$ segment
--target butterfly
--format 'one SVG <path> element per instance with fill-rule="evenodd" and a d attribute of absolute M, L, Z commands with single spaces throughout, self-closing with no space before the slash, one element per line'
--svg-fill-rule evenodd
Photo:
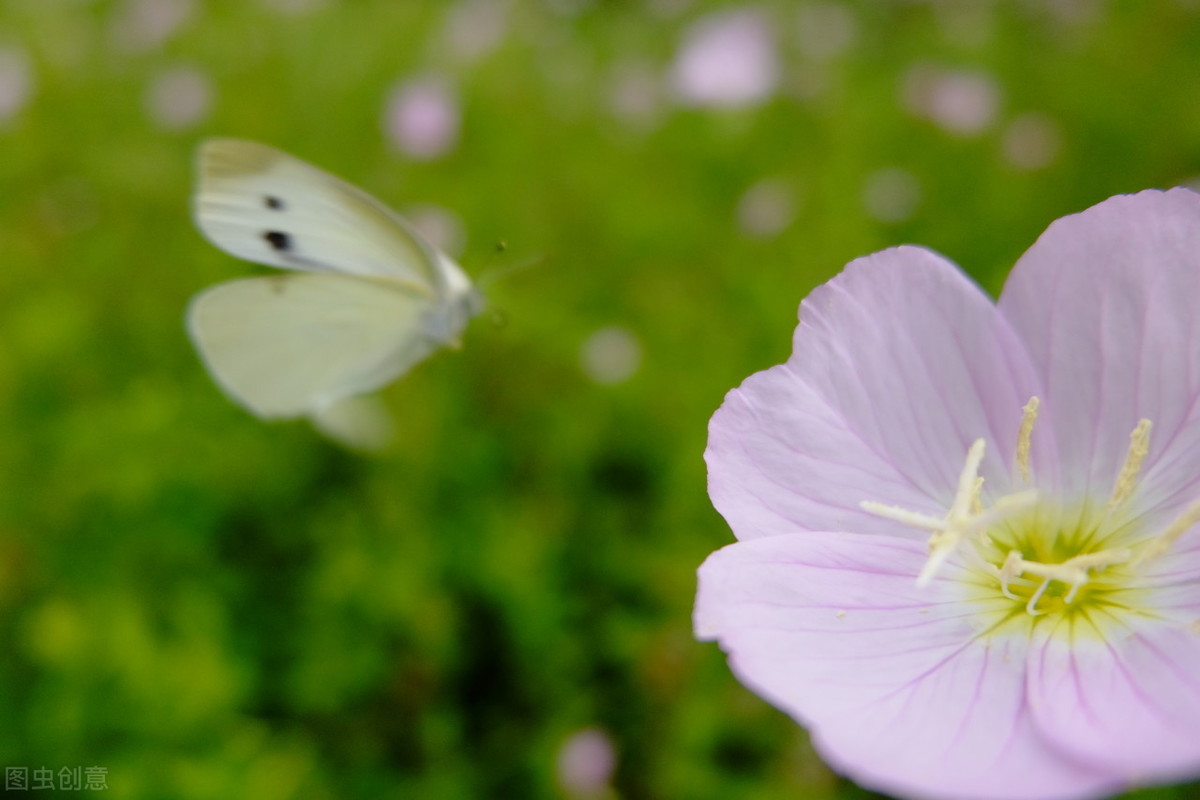
<path fill-rule="evenodd" d="M 309 418 L 324 434 L 355 449 L 380 449 L 391 436 L 391 421 L 374 392 L 403 375 L 442 346 L 457 347 L 467 322 L 482 310 L 483 298 L 460 267 L 423 238 L 410 223 L 365 192 L 320 169 L 269 146 L 246 140 L 219 138 L 206 141 L 199 150 L 194 215 L 200 231 L 217 247 L 235 256 L 288 272 L 220 283 L 193 296 L 187 311 L 187 331 L 214 379 L 231 399 L 262 419 Z"/>

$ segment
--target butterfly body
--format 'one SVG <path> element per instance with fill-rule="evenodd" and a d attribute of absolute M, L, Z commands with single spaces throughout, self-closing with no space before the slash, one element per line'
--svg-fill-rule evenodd
<path fill-rule="evenodd" d="M 188 309 L 188 330 L 211 373 L 230 397 L 263 419 L 309 416 L 322 428 L 322 419 L 348 418 L 341 404 L 389 384 L 441 347 L 457 346 L 467 322 L 482 309 L 482 298 L 460 267 L 426 241 L 403 218 L 366 193 L 317 168 L 263 144 L 233 139 L 214 139 L 201 147 L 195 215 L 200 230 L 218 247 L 238 257 L 288 271 L 282 274 L 240 279 L 216 285 L 195 296 Z M 370 441 L 349 441 L 351 445 L 370 447 Z M 367 408 L 358 401 L 345 408 Z"/>

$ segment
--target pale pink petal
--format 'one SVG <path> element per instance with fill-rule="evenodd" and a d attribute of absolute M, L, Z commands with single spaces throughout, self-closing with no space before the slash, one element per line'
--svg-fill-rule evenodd
<path fill-rule="evenodd" d="M 1037 726 L 1062 749 L 1088 761 L 1108 766 L 1132 784 L 1161 783 L 1194 776 L 1200 767 L 1200 675 L 1195 668 L 1200 661 L 1200 635 L 1191 626 L 1145 617 L 1099 620 L 1101 631 L 1078 615 L 1049 621 L 1037 631 L 1040 639 L 1030 657 L 1030 701 Z M 1196 589 L 1192 586 L 1192 612 L 1197 611 Z"/>
<path fill-rule="evenodd" d="M 1033 726 L 1024 693 L 1028 624 L 1008 635 L 985 635 L 977 603 L 964 601 L 963 569 L 952 563 L 928 586 L 919 590 L 912 579 L 927 556 L 922 545 L 896 538 L 813 532 L 739 542 L 713 554 L 702 567 L 694 620 L 699 637 L 718 639 L 740 681 L 812 729 L 814 744 L 831 765 L 867 786 L 909 798 L 1020 800 L 1101 796 L 1120 788 L 1112 773 L 1071 760 L 1043 738 Z"/>
<path fill-rule="evenodd" d="M 1008 279 L 999 307 L 1024 340 L 1046 388 L 1042 416 L 1054 427 L 1067 490 L 1102 500 L 1111 492 L 1129 446 L 1129 435 L 1142 417 L 1153 421 L 1149 454 L 1142 471 L 1140 505 L 1160 508 L 1164 516 L 1200 497 L 1200 299 L 1200 195 L 1184 189 L 1114 197 L 1083 212 L 1057 220 L 1021 258 Z"/>
<path fill-rule="evenodd" d="M 900 247 L 858 260 L 804 301 L 794 339 L 794 353 L 786 364 L 756 375 L 729 395 L 711 422 L 708 451 L 709 491 L 715 505 L 741 539 L 796 530 L 844 530 L 924 537 L 913 530 L 864 513 L 858 503 L 871 500 L 941 515 L 951 502 L 967 450 L 976 438 L 986 438 L 985 491 L 993 495 L 1014 490 L 1013 461 L 1024 404 L 1038 392 L 1025 352 L 989 299 L 952 264 L 924 248 Z M 1034 456 L 1041 486 L 1054 466 L 1048 425 L 1035 429 Z"/>

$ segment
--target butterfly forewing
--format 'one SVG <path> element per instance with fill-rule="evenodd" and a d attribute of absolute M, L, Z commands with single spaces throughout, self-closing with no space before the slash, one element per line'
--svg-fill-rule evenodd
<path fill-rule="evenodd" d="M 199 157 L 199 186 L 195 204 L 196 221 L 208 239 L 234 256 L 275 267 L 317 272 L 334 272 L 393 279 L 434 297 L 445 292 L 445 279 L 437 254 L 403 219 L 369 195 L 330 174 L 266 145 L 235 139 L 213 139 L 202 145 Z"/>
<path fill-rule="evenodd" d="M 374 391 L 405 372 L 441 345 L 424 334 L 424 318 L 430 307 L 428 298 L 394 281 L 388 281 L 320 273 L 250 278 L 219 284 L 195 296 L 188 310 L 188 330 L 212 374 L 232 398 L 263 418 L 301 416 L 351 395 Z"/>

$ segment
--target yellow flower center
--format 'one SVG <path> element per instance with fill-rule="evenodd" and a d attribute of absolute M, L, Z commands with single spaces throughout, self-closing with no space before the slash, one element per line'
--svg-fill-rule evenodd
<path fill-rule="evenodd" d="M 931 532 L 929 557 L 917 578 L 917 586 L 926 585 L 953 554 L 980 579 L 970 581 L 984 589 L 983 599 L 1005 598 L 1011 602 L 1005 615 L 1021 612 L 1030 617 L 1074 614 L 1091 610 L 1132 610 L 1123 594 L 1129 590 L 1141 565 L 1164 554 L 1200 517 L 1200 502 L 1194 503 L 1158 534 L 1145 538 L 1131 525 L 1128 507 L 1149 449 L 1150 420 L 1141 419 L 1131 434 L 1129 450 L 1106 503 L 1065 508 L 1031 488 L 999 497 L 986 509 L 981 502 L 983 479 L 977 474 L 986 449 L 984 439 L 976 440 L 969 448 L 953 500 L 945 516 L 935 516 L 867 500 L 860 505 L 867 512 Z M 1030 459 L 1032 433 L 1040 402 L 1035 396 L 1025 405 L 1016 448 L 1016 472 L 1027 486 L 1034 482 Z"/>

